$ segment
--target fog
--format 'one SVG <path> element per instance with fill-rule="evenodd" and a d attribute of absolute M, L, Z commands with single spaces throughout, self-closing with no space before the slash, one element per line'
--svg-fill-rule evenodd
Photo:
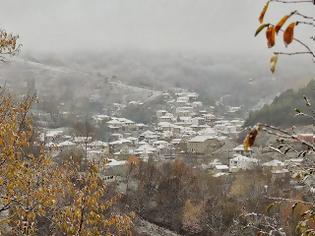
<path fill-rule="evenodd" d="M 205 52 L 236 53 L 242 52 L 259 53 L 267 53 L 263 35 L 258 40 L 253 37 L 253 33 L 258 25 L 257 17 L 265 1 L 259 0 L 132 0 L 56 0 L 52 1 L 36 0 L 13 0 L 7 1 L 1 0 L 0 16 L 1 20 L 1 27 L 9 31 L 19 33 L 23 44 L 23 51 L 29 51 L 52 52 L 57 53 L 79 51 L 101 51 L 111 49 L 136 49 L 157 51 L 162 50 L 171 50 Z M 291 11 L 290 6 L 280 9 L 281 4 L 273 3 L 266 17 L 275 21 L 283 14 Z M 306 13 L 312 11 L 302 4 L 301 11 Z"/>

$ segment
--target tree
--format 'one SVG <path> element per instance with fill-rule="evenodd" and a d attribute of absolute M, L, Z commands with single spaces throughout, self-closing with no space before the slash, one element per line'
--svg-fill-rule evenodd
<path fill-rule="evenodd" d="M 4 30 L 0 30 L 0 61 L 2 62 L 6 62 L 7 60 L 7 56 L 11 56 L 15 55 L 19 52 L 22 45 L 17 43 L 18 38 L 19 40 L 19 35 L 13 35 L 12 33 L 8 33 Z"/>
<path fill-rule="evenodd" d="M 302 50 L 285 52 L 281 51 L 274 51 L 272 56 L 270 60 L 270 68 L 273 74 L 275 72 L 279 54 L 280 55 L 310 55 L 315 63 L 315 52 L 313 47 L 315 40 L 315 20 L 314 16 L 305 15 L 299 11 L 294 9 L 286 15 L 281 18 L 276 24 L 269 22 L 265 22 L 265 16 L 269 9 L 271 4 L 277 3 L 286 4 L 296 5 L 301 4 L 308 4 L 315 9 L 315 4 L 314 0 L 269 0 L 264 6 L 259 16 L 259 21 L 261 25 L 257 29 L 255 35 L 256 37 L 262 30 L 266 29 L 266 34 L 267 44 L 268 48 L 273 48 L 276 44 L 276 40 L 280 31 L 283 35 L 283 41 L 285 46 L 288 47 L 291 43 L 296 43 Z M 299 39 L 294 36 L 295 28 L 301 25 L 303 25 L 312 29 L 306 32 L 310 32 L 309 39 L 304 39 L 304 40 Z M 284 24 L 287 24 L 286 28 L 283 30 Z M 306 40 L 309 42 L 304 42 Z"/>
<path fill-rule="evenodd" d="M 202 203 L 196 204 L 194 204 L 190 201 L 192 200 L 187 200 L 184 205 L 183 214 L 182 225 L 183 223 L 183 229 L 188 232 L 192 235 L 198 234 L 198 233 L 202 232 L 203 228 L 202 227 L 202 221 L 203 205 Z"/>
<path fill-rule="evenodd" d="M 3 89 L 0 93 L 0 235 L 7 235 L 131 235 L 133 214 L 125 213 L 117 206 L 121 196 L 102 181 L 99 164 L 88 165 L 86 172 L 79 172 L 79 166 L 72 162 L 64 162 L 60 164 L 55 162 L 45 148 L 34 136 L 36 136 L 31 118 L 28 113 L 35 98 L 29 96 L 21 101 L 17 101 Z M 16 37 L 1 31 L 0 36 L 0 55 L 13 55 L 16 51 Z"/>

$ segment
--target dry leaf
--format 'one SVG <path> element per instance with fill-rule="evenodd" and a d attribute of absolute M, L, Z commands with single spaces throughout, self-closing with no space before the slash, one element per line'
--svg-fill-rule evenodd
<path fill-rule="evenodd" d="M 273 74 L 275 72 L 278 59 L 278 55 L 277 54 L 273 54 L 273 55 L 270 60 L 270 69 Z"/>
<path fill-rule="evenodd" d="M 296 25 L 296 22 L 291 23 L 289 26 L 288 26 L 284 32 L 283 37 L 284 42 L 286 47 L 290 44 L 291 44 L 294 38 L 294 29 Z"/>
<path fill-rule="evenodd" d="M 268 1 L 264 6 L 264 7 L 260 14 L 259 18 L 259 22 L 262 24 L 264 20 L 264 15 L 265 17 L 266 12 L 268 9 L 270 1 Z"/>
<path fill-rule="evenodd" d="M 275 44 L 276 34 L 275 30 L 273 26 L 269 26 L 266 31 L 267 44 L 268 48 L 272 48 Z"/>
<path fill-rule="evenodd" d="M 255 37 L 265 28 L 271 25 L 268 23 L 264 24 L 263 24 L 258 27 L 255 33 Z"/>
<path fill-rule="evenodd" d="M 277 24 L 275 27 L 275 30 L 277 34 L 278 34 L 278 33 L 282 27 L 289 18 L 291 15 L 286 15 L 283 17 L 282 18 Z"/>
<path fill-rule="evenodd" d="M 252 147 L 254 144 L 256 137 L 258 133 L 258 128 L 256 127 L 250 130 L 252 131 L 249 132 L 244 140 L 243 145 L 245 151 L 248 151 L 250 147 Z"/>

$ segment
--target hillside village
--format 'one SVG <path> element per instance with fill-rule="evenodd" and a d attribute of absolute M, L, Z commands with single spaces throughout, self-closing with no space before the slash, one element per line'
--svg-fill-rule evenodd
<path fill-rule="evenodd" d="M 122 110 L 129 106 L 144 106 L 144 102 L 131 100 L 123 104 L 115 103 L 109 110 L 106 106 L 105 112 L 92 114 L 89 118 L 76 113 L 76 119 L 82 120 L 81 125 L 88 124 L 91 130 L 86 129 L 82 132 L 75 132 L 73 127 L 69 126 L 50 128 L 52 122 L 52 115 L 33 108 L 33 115 L 39 130 L 40 141 L 45 144 L 46 148 L 52 150 L 55 158 L 62 158 L 63 154 L 77 150 L 81 155 L 81 162 L 87 161 L 98 161 L 107 160 L 107 171 L 103 172 L 106 178 L 113 177 L 118 178 L 126 176 L 129 157 L 137 157 L 144 161 L 151 159 L 160 163 L 181 159 L 196 168 L 201 168 L 214 177 L 219 178 L 235 174 L 240 171 L 261 168 L 270 172 L 276 179 L 289 177 L 290 170 L 301 163 L 303 159 L 297 159 L 293 154 L 292 159 L 282 160 L 283 156 L 271 149 L 265 142 L 246 152 L 239 137 L 242 136 L 244 120 L 240 118 L 241 107 L 225 107 L 225 111 L 218 112 L 216 106 L 206 106 L 199 99 L 199 95 L 195 92 L 179 89 L 175 91 L 168 91 L 162 92 L 159 99 L 163 101 L 152 118 L 153 122 L 148 124 L 137 123 L 127 118 L 119 116 Z M 66 111 L 61 111 L 55 116 L 64 118 L 71 115 Z M 102 131 L 95 135 L 95 130 Z M 93 94 L 91 100 L 96 99 Z"/>

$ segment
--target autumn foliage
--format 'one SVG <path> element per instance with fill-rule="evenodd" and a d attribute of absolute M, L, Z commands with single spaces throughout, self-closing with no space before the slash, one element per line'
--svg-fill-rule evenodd
<path fill-rule="evenodd" d="M 46 231 L 46 235 L 131 235 L 133 214 L 124 214 L 116 206 L 120 199 L 119 195 L 108 188 L 100 176 L 99 166 L 95 164 L 89 166 L 86 172 L 80 172 L 78 166 L 71 162 L 65 162 L 61 164 L 55 163 L 48 153 L 40 143 L 36 141 L 36 135 L 28 112 L 34 99 L 29 97 L 20 102 L 15 102 L 13 98 L 3 92 L 0 101 L 0 207 L 0 235 L 10 234 L 19 235 L 37 235 L 39 231 Z"/>
<path fill-rule="evenodd" d="M 296 3 L 294 4 L 302 3 L 306 3 L 315 4 L 311 1 L 289 1 L 269 0 L 263 7 L 263 8 L 259 15 L 258 20 L 260 24 L 255 33 L 255 37 L 260 34 L 260 32 L 266 29 L 266 39 L 268 48 L 272 48 L 276 46 L 277 37 L 280 32 L 283 32 L 283 43 L 286 48 L 295 41 L 304 51 L 292 52 L 274 52 L 270 64 L 272 74 L 276 71 L 276 65 L 278 60 L 274 60 L 275 56 L 282 55 L 295 55 L 308 54 L 315 58 L 315 53 L 310 46 L 305 43 L 299 39 L 295 38 L 295 27 L 301 24 L 311 27 L 315 27 L 314 21 L 314 17 L 305 15 L 296 10 L 289 13 L 280 18 L 276 24 L 270 22 L 266 22 L 265 18 L 270 9 L 271 3 L 280 3 L 284 4 L 289 3 Z M 289 20 L 294 17 L 294 20 L 288 23 Z M 309 37 L 314 40 L 314 36 Z M 309 7 L 315 7 L 311 6 Z"/>

